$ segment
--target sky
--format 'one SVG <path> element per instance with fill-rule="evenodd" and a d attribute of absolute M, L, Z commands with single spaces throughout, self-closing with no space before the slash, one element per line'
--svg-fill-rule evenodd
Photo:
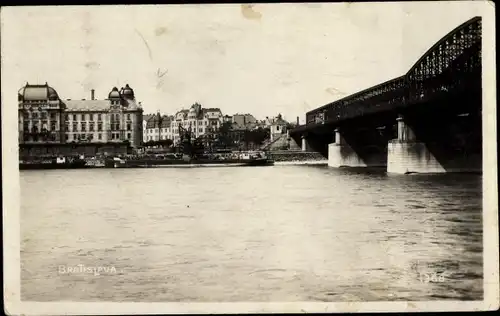
<path fill-rule="evenodd" d="M 8 80 L 9 96 L 16 98 L 15 92 L 27 83 L 48 84 L 56 89 L 61 99 L 90 99 L 90 90 L 95 89 L 97 99 L 105 99 L 114 86 L 121 87 L 128 83 L 134 90 L 138 101 L 142 102 L 145 114 L 159 111 L 165 114 L 172 114 L 198 101 L 204 107 L 219 107 L 224 114 L 250 113 L 260 119 L 280 113 L 288 120 L 294 122 L 297 116 L 304 122 L 306 112 L 335 100 L 403 74 L 437 41 L 457 26 L 475 16 L 482 16 L 486 2 L 453 2 L 264 4 L 248 5 L 228 4 L 210 5 L 20 7 L 3 7 L 1 13 L 2 81 Z M 18 101 L 2 99 L 2 106 Z"/>

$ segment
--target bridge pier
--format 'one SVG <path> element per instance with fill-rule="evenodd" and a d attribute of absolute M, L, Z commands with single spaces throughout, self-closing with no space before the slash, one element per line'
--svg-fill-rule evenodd
<path fill-rule="evenodd" d="M 445 169 L 433 155 L 424 142 L 419 142 L 416 137 L 415 133 L 410 125 L 405 120 L 403 116 L 399 115 L 397 119 L 398 133 L 398 138 L 393 140 L 389 141 L 388 145 L 387 162 L 387 172 L 390 173 L 400 174 L 417 173 L 443 173 L 447 171 Z"/>
<path fill-rule="evenodd" d="M 301 150 L 304 152 L 310 151 L 310 146 L 307 140 L 307 138 L 304 134 L 301 138 Z"/>
<path fill-rule="evenodd" d="M 328 166 L 337 168 L 342 167 L 366 167 L 371 166 L 358 153 L 346 140 L 340 128 L 336 128 L 334 132 L 335 134 L 335 142 L 328 145 Z"/>

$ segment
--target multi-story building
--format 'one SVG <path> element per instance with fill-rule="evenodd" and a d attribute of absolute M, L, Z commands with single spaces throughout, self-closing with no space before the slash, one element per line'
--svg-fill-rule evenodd
<path fill-rule="evenodd" d="M 136 102 L 134 90 L 127 85 L 119 90 L 115 86 L 110 92 L 107 99 L 97 101 L 94 96 L 94 90 L 92 90 L 90 99 L 74 100 L 68 99 L 64 101 L 60 98 L 56 90 L 48 85 L 31 85 L 27 83 L 18 93 L 19 111 L 19 144 L 42 143 L 62 144 L 67 143 L 116 143 L 128 141 L 133 148 L 141 145 L 143 139 L 142 110 L 141 104 Z"/>
<path fill-rule="evenodd" d="M 176 113 L 171 124 L 171 138 L 176 145 L 180 140 L 179 133 L 179 127 L 190 130 L 194 137 L 209 136 L 218 131 L 223 122 L 223 116 L 221 110 L 218 108 L 202 108 L 200 104 L 196 103 L 191 106 L 189 110 L 184 109 Z"/>
<path fill-rule="evenodd" d="M 224 118 L 219 108 L 202 108 L 200 104 L 195 103 L 188 109 L 179 110 L 174 116 L 162 115 L 159 113 L 150 116 L 145 123 L 144 130 L 144 142 L 163 140 L 168 139 L 172 140 L 175 145 L 180 141 L 180 136 L 179 129 L 191 130 L 192 135 L 196 138 L 203 136 L 209 136 L 218 131 L 224 121 Z"/>
<path fill-rule="evenodd" d="M 236 127 L 246 129 L 244 128 L 251 129 L 252 129 L 256 127 L 257 120 L 256 119 L 253 115 L 249 114 L 234 114 L 232 117 L 232 121 L 234 126 Z"/>
<path fill-rule="evenodd" d="M 143 117 L 143 143 L 147 142 L 148 141 L 146 133 L 147 127 L 147 122 L 155 115 L 153 114 L 144 114 Z"/>
<path fill-rule="evenodd" d="M 144 136 L 145 142 L 164 140 L 168 139 L 172 139 L 171 125 L 172 119 L 173 121 L 173 116 L 161 115 L 158 113 L 155 115 L 153 115 L 147 120 L 146 125 L 144 132 Z"/>
<path fill-rule="evenodd" d="M 60 99 L 55 89 L 46 85 L 30 85 L 27 83 L 25 87 L 21 88 L 18 92 L 18 121 L 19 143 L 36 142 L 40 142 L 55 143 L 64 142 L 65 138 L 64 127 L 64 119 L 65 105 Z"/>

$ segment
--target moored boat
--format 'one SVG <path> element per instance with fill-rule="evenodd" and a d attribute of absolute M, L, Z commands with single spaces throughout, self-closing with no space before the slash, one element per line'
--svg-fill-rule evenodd
<path fill-rule="evenodd" d="M 273 160 L 269 159 L 262 155 L 256 155 L 254 156 L 238 158 L 192 157 L 175 158 L 155 157 L 134 158 L 122 157 L 115 157 L 106 159 L 105 166 L 109 168 L 148 168 L 171 167 L 220 167 L 243 166 L 270 166 L 274 164 Z"/>
<path fill-rule="evenodd" d="M 48 158 L 44 158 L 25 160 L 19 160 L 19 170 L 32 170 L 55 169 L 71 169 L 86 168 L 86 161 L 80 157 L 52 157 Z"/>
<path fill-rule="evenodd" d="M 157 155 L 138 155 L 115 157 L 108 157 L 105 161 L 105 167 L 110 168 L 146 168 L 169 167 L 220 167 L 243 166 L 269 166 L 274 164 L 274 161 L 266 157 L 265 153 L 261 151 L 239 152 L 233 152 L 225 150 L 221 153 L 220 151 L 205 150 L 205 147 L 200 140 L 193 135 L 191 128 L 187 129 L 179 126 L 180 146 L 179 145 L 180 152 L 175 154 Z"/>

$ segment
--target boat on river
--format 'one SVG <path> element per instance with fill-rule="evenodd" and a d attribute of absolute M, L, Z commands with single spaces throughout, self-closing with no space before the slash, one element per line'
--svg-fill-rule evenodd
<path fill-rule="evenodd" d="M 117 157 L 108 157 L 105 161 L 105 167 L 110 168 L 147 168 L 170 167 L 221 167 L 244 166 L 270 166 L 274 164 L 274 161 L 268 158 L 265 152 L 260 151 L 242 152 L 233 152 L 229 151 L 224 153 L 207 151 L 203 145 L 199 138 L 195 140 L 193 134 L 190 130 L 179 127 L 179 135 L 181 140 L 179 146 L 180 152 L 175 154 L 157 155 L 136 155 Z"/>
<path fill-rule="evenodd" d="M 269 166 L 274 165 L 274 161 L 267 158 L 262 152 L 258 152 L 254 153 L 234 154 L 225 156 L 209 155 L 197 156 L 193 157 L 184 155 L 180 157 L 172 157 L 159 155 L 155 157 L 115 157 L 106 159 L 105 166 L 109 168 L 149 168 L 172 167 L 225 167 L 248 166 Z"/>
<path fill-rule="evenodd" d="M 86 168 L 86 161 L 81 157 L 45 157 L 47 158 L 42 158 L 23 160 L 19 160 L 19 170 L 32 170 L 55 169 L 73 169 Z"/>

